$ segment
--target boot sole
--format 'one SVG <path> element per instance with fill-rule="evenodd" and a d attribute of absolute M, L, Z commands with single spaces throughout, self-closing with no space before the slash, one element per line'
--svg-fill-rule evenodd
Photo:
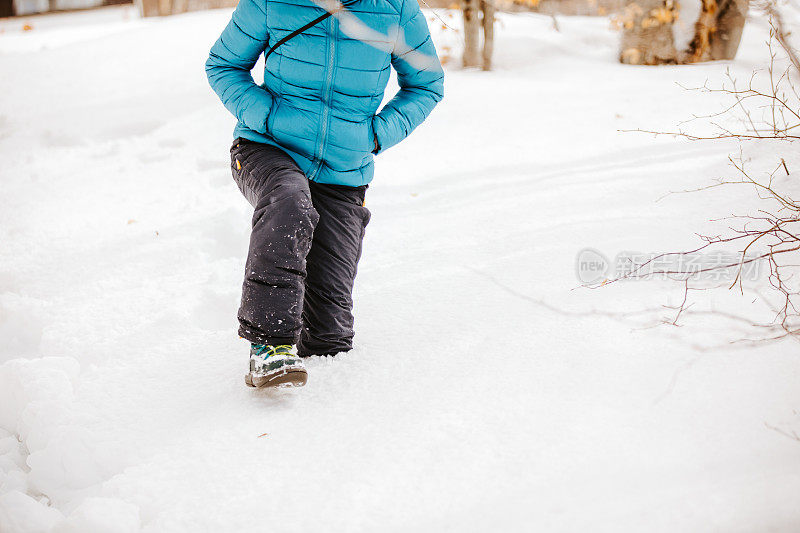
<path fill-rule="evenodd" d="M 287 387 L 301 387 L 305 385 L 307 381 L 307 371 L 298 369 L 284 372 L 277 372 L 271 375 L 257 376 L 250 374 L 245 375 L 245 382 L 247 386 L 258 388 Z"/>

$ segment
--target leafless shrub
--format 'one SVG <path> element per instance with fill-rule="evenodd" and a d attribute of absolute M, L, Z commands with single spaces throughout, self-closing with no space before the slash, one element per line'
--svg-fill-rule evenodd
<path fill-rule="evenodd" d="M 755 191 L 763 207 L 754 214 L 728 216 L 728 233 L 720 235 L 699 235 L 703 243 L 693 250 L 656 255 L 639 264 L 632 264 L 623 275 L 594 286 L 598 287 L 626 279 L 636 279 L 668 276 L 682 280 L 684 287 L 683 303 L 675 307 L 674 319 L 668 323 L 675 325 L 690 305 L 689 294 L 695 290 L 706 290 L 697 281 L 709 271 L 728 271 L 732 273 L 728 288 L 745 292 L 741 273 L 747 266 L 756 263 L 767 265 L 769 282 L 765 289 L 756 291 L 756 296 L 774 310 L 774 318 L 770 323 L 757 325 L 760 329 L 758 340 L 762 341 L 789 338 L 800 340 L 800 202 L 791 196 L 789 179 L 790 169 L 782 152 L 791 153 L 800 137 L 800 95 L 797 88 L 798 73 L 797 53 L 790 44 L 781 15 L 774 0 L 768 0 L 759 7 L 769 16 L 770 32 L 768 43 L 770 58 L 769 65 L 764 72 L 755 72 L 742 88 L 729 70 L 725 84 L 720 88 L 710 88 L 707 83 L 694 90 L 725 95 L 731 99 L 731 104 L 721 111 L 710 115 L 693 117 L 689 122 L 705 119 L 717 130 L 709 135 L 694 134 L 683 129 L 673 132 L 648 131 L 653 134 L 681 136 L 693 140 L 738 139 L 740 143 L 739 155 L 728 157 L 736 175 L 690 192 L 720 187 L 749 186 Z M 737 250 L 737 260 L 697 269 L 677 268 L 652 269 L 653 263 L 683 265 L 682 261 L 664 262 L 664 258 L 689 256 L 708 250 L 733 247 Z M 761 178 L 754 177 L 743 154 L 743 144 L 751 140 L 766 141 L 775 155 L 775 165 Z M 722 119 L 737 118 L 735 127 L 727 125 Z M 787 58 L 789 67 L 778 68 L 779 63 Z"/>

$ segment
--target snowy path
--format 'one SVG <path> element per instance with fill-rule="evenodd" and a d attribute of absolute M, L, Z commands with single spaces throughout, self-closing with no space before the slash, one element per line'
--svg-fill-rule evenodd
<path fill-rule="evenodd" d="M 796 531 L 800 524 L 800 445 L 765 426 L 798 430 L 800 360 L 793 344 L 707 350 L 739 334 L 728 321 L 695 317 L 683 328 L 642 328 L 638 317 L 617 315 L 681 299 L 681 287 L 666 282 L 631 283 L 595 291 L 575 290 L 574 258 L 580 249 L 662 251 L 693 246 L 693 232 L 716 227 L 707 220 L 741 210 L 750 195 L 702 193 L 661 198 L 666 192 L 696 187 L 730 172 L 724 163 L 735 144 L 703 145 L 616 132 L 620 128 L 672 129 L 678 120 L 707 110 L 710 97 L 678 89 L 721 78 L 726 65 L 642 70 L 614 64 L 615 37 L 603 19 L 563 19 L 557 34 L 546 17 L 503 17 L 496 73 L 450 71 L 445 102 L 407 142 L 381 156 L 366 205 L 373 211 L 356 289 L 357 348 L 345 357 L 311 362 L 309 386 L 297 391 L 255 392 L 243 386 L 246 345 L 235 336 L 235 314 L 248 236 L 249 209 L 230 179 L 227 151 L 232 123 L 205 83 L 202 67 L 208 48 L 229 17 L 224 10 L 151 21 L 125 20 L 116 9 L 70 16 L 76 28 L 51 23 L 23 34 L 2 22 L 0 63 L 0 103 L 0 532 L 249 531 Z M 744 75 L 762 60 L 763 23 L 746 31 L 745 54 L 733 67 Z M 715 307 L 762 314 L 736 294 L 715 294 Z M 448 31 L 438 36 L 440 45 L 455 42 Z"/>

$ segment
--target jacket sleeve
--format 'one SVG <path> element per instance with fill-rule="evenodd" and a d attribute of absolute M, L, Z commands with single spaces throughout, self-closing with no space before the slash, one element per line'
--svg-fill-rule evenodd
<path fill-rule="evenodd" d="M 416 0 L 403 0 L 398 39 L 391 57 L 392 64 L 397 73 L 397 77 L 400 90 L 382 109 L 372 120 L 378 147 L 375 153 L 379 153 L 403 140 L 420 124 L 424 121 L 438 102 L 443 98 L 444 74 L 428 29 L 426 20 Z"/>
<path fill-rule="evenodd" d="M 266 122 L 273 100 L 272 95 L 265 89 L 254 82 L 251 71 L 268 42 L 264 0 L 241 0 L 234 12 L 231 19 L 219 38 L 211 49 L 205 68 L 209 83 L 227 109 L 242 123 L 249 128 L 262 134 L 266 132 Z"/>

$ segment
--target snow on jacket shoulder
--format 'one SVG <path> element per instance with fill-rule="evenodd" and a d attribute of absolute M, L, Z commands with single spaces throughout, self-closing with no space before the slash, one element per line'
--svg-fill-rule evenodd
<path fill-rule="evenodd" d="M 231 20 L 211 50 L 206 66 L 209 82 L 226 107 L 239 120 L 233 135 L 278 146 L 287 152 L 310 179 L 318 182 L 357 186 L 371 182 L 374 170 L 373 155 L 375 137 L 381 152 L 401 141 L 426 118 L 443 96 L 443 72 L 424 17 L 416 0 L 345 0 L 343 9 L 278 47 L 266 60 L 263 85 L 256 85 L 250 73 L 260 55 L 290 33 L 325 13 L 321 0 L 319 5 L 312 0 L 240 0 Z M 393 67 L 396 71 L 400 91 L 377 113 Z"/>

